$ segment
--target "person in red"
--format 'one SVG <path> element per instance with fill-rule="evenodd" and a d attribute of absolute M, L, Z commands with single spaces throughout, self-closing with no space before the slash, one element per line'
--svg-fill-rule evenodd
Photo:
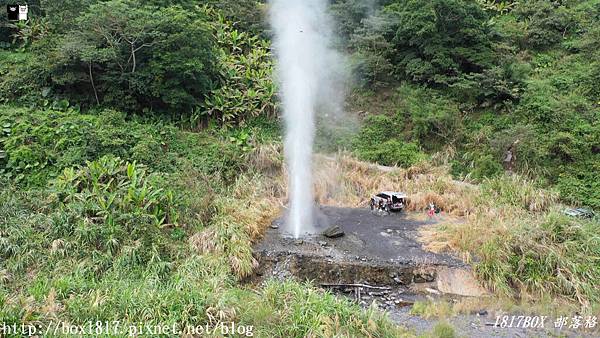
<path fill-rule="evenodd" d="M 429 218 L 433 218 L 435 211 L 435 205 L 433 203 L 429 203 L 429 207 L 427 213 Z"/>

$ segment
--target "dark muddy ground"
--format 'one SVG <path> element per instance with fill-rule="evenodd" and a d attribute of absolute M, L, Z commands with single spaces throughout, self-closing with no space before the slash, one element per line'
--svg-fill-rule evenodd
<path fill-rule="evenodd" d="M 259 252 L 282 253 L 308 255 L 317 255 L 341 261 L 366 261 L 379 264 L 412 265 L 422 264 L 452 266 L 465 266 L 461 261 L 448 255 L 438 254 L 425 251 L 417 241 L 419 227 L 429 223 L 411 219 L 404 213 L 392 213 L 388 215 L 364 209 L 321 207 L 317 213 L 317 233 L 331 225 L 339 225 L 345 233 L 343 237 L 331 239 L 318 234 L 314 235 L 305 235 L 302 239 L 302 243 L 291 238 L 284 229 L 283 219 L 278 219 L 273 223 L 276 229 L 269 229 L 263 240 L 256 246 L 255 251 Z M 436 221 L 429 221 L 430 224 Z"/>
<path fill-rule="evenodd" d="M 299 240 L 292 238 L 286 230 L 282 218 L 275 221 L 260 243 L 255 246 L 255 255 L 260 263 L 252 282 L 257 283 L 270 278 L 281 279 L 293 278 L 299 280 L 310 280 L 317 286 L 327 288 L 343 297 L 350 297 L 364 307 L 368 307 L 374 302 L 382 311 L 386 311 L 392 320 L 419 333 L 431 331 L 438 321 L 424 318 L 410 314 L 411 305 L 417 300 L 442 298 L 458 300 L 463 289 L 473 289 L 468 285 L 461 285 L 455 288 L 459 294 L 445 294 L 436 289 L 440 286 L 440 280 L 445 279 L 446 284 L 462 284 L 462 280 L 449 277 L 447 271 L 469 271 L 470 267 L 455 257 L 444 254 L 437 254 L 424 250 L 417 240 L 419 228 L 427 224 L 433 224 L 438 220 L 418 221 L 404 213 L 392 213 L 388 215 L 364 209 L 321 207 L 315 212 L 317 222 L 312 235 L 307 234 Z M 553 330 L 553 319 L 548 319 L 545 329 L 502 328 L 493 326 L 497 316 L 481 309 L 481 314 L 459 315 L 446 320 L 453 326 L 459 337 L 591 337 L 595 336 L 579 332 Z M 339 238 L 327 238 L 319 233 L 330 225 L 338 225 L 346 234 Z"/>

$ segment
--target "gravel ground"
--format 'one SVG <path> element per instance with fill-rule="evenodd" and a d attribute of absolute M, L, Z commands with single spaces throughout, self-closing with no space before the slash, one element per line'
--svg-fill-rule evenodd
<path fill-rule="evenodd" d="M 460 337 L 489 338 L 500 337 L 505 338 L 520 337 L 520 338 L 529 337 L 600 337 L 600 333 L 596 330 L 596 332 L 587 332 L 583 330 L 564 329 L 560 330 L 554 328 L 554 319 L 551 318 L 545 321 L 545 329 L 519 328 L 504 328 L 492 326 L 496 321 L 495 315 L 489 314 L 481 315 L 477 314 L 471 315 L 457 315 L 445 321 L 454 328 L 456 335 Z M 439 320 L 427 319 L 410 314 L 410 307 L 403 307 L 392 311 L 388 311 L 390 319 L 399 324 L 413 330 L 419 334 L 429 332 L 438 324 Z"/>

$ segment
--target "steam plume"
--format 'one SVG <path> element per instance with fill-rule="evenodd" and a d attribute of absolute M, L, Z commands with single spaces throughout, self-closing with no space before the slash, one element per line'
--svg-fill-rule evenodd
<path fill-rule="evenodd" d="M 285 154 L 288 173 L 288 181 L 290 206 L 287 223 L 295 238 L 313 230 L 313 191 L 312 162 L 313 144 L 315 133 L 315 113 L 318 107 L 334 106 L 341 110 L 343 101 L 331 91 L 335 88 L 339 88 L 337 81 L 341 64 L 339 56 L 331 46 L 331 20 L 327 12 L 327 0 L 271 0 L 270 17 L 274 35 L 274 48 L 277 59 L 277 73 L 286 127 L 285 146 Z"/>

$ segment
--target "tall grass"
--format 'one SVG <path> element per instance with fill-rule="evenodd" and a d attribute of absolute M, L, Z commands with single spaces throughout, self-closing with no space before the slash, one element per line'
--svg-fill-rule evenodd
<path fill-rule="evenodd" d="M 550 295 L 574 302 L 587 309 L 600 300 L 600 292 L 596 286 L 600 276 L 600 225 L 597 221 L 574 219 L 562 214 L 556 193 L 537 188 L 531 181 L 515 176 L 508 176 L 486 181 L 464 198 L 470 198 L 476 207 L 463 221 L 446 222 L 422 232 L 422 239 L 432 251 L 452 251 L 461 253 L 465 260 L 475 263 L 475 272 L 490 289 L 503 296 L 522 298 L 530 301 Z"/>
<path fill-rule="evenodd" d="M 357 306 L 306 285 L 289 282 L 271 282 L 255 291 L 237 286 L 238 279 L 252 271 L 251 242 L 278 212 L 279 200 L 264 176 L 241 175 L 232 187 L 216 187 L 207 207 L 214 209 L 208 223 L 186 227 L 190 234 L 187 241 L 181 241 L 168 229 L 163 229 L 152 242 L 160 241 L 169 253 L 159 259 L 136 261 L 136 232 L 124 232 L 120 238 L 119 250 L 91 250 L 78 235 L 67 235 L 69 227 L 60 222 L 70 222 L 66 212 L 42 207 L 56 198 L 44 193 L 24 194 L 10 188 L 0 188 L 0 234 L 2 259 L 0 263 L 0 320 L 6 324 L 45 323 L 58 320 L 79 325 L 89 322 L 118 320 L 124 326 L 142 323 L 150 325 L 215 325 L 219 322 L 235 322 L 239 325 L 252 325 L 257 337 L 287 336 L 294 337 L 364 336 L 369 337 L 405 337 L 411 335 L 374 310 L 364 311 Z M 90 267 L 102 265 L 100 273 Z M 206 187 L 193 187 L 205 193 Z M 70 200 L 61 194 L 61 200 Z"/>

